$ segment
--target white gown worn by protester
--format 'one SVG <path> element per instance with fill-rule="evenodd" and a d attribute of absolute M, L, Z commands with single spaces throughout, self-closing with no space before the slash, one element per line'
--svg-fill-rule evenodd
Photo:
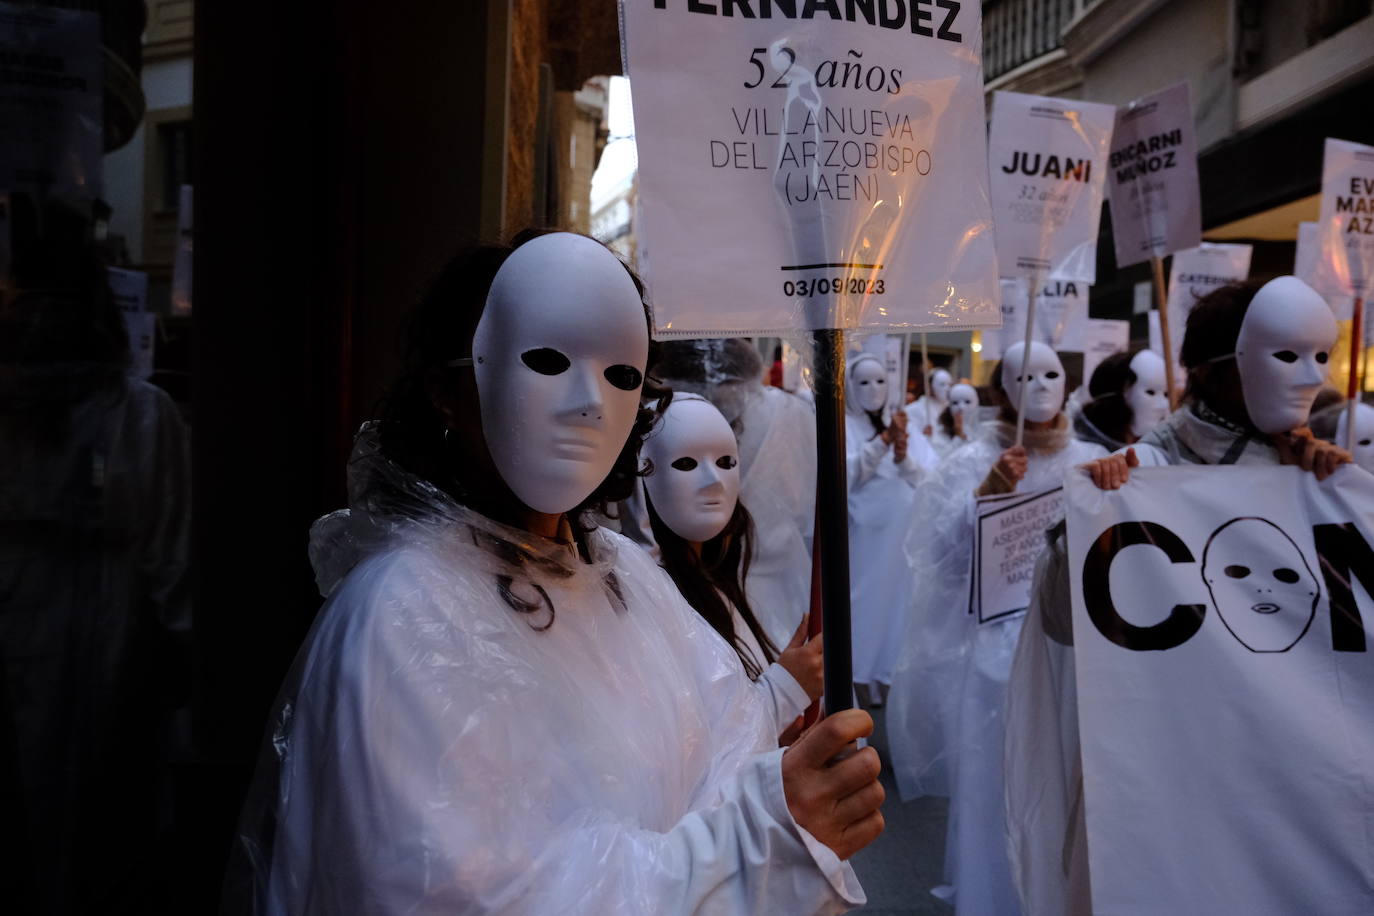
<path fill-rule="evenodd" d="M 805 691 L 787 669 L 777 662 L 765 665 L 765 657 L 758 643 L 738 609 L 731 605 L 731 614 L 735 630 L 756 662 L 761 666 L 762 670 L 755 684 L 755 688 L 762 696 L 767 707 L 772 713 L 776 734 L 781 735 L 808 708 L 811 702 Z"/>
<path fill-rule="evenodd" d="M 938 457 L 922 435 L 909 435 L 907 456 L 900 465 L 894 461 L 891 447 L 877 434 L 871 421 L 852 401 L 846 401 L 846 446 L 847 456 L 853 664 L 853 681 L 858 684 L 889 684 L 905 624 L 904 614 L 911 599 L 911 584 L 904 544 L 920 480 L 938 464 Z"/>
<path fill-rule="evenodd" d="M 1005 752 L 1006 813 L 1012 869 L 1026 916 L 1092 916 L 1083 797 L 1067 547 L 1063 536 L 1054 537 L 1037 564 L 1031 603 L 1013 661 L 1009 690 Z M 1202 405 L 1181 408 L 1132 446 L 1144 467 L 1190 464 L 1278 465 L 1281 461 L 1273 445 L 1224 420 Z"/>
<path fill-rule="evenodd" d="M 1014 440 L 1014 425 L 996 422 L 986 425 L 986 435 L 951 454 L 942 467 L 942 474 L 922 491 L 929 495 L 918 512 L 928 522 L 913 527 L 909 546 L 917 568 L 914 607 L 889 700 L 888 725 L 893 768 L 903 799 L 948 792 L 952 799 L 946 846 L 946 876 L 955 886 L 957 913 L 1013 916 L 1019 911 L 1007 861 L 1002 796 L 1002 738 L 1009 668 L 1023 620 L 1020 616 L 976 627 L 968 614 L 976 490 L 1000 455 Z M 1060 415 L 1050 430 L 1027 430 L 1028 469 L 1015 491 L 1028 494 L 1062 485 L 1066 472 L 1075 465 L 1107 454 L 1103 448 L 1072 439 L 1066 418 Z"/>
<path fill-rule="evenodd" d="M 589 534 L 592 563 L 580 561 L 568 545 L 495 524 L 382 458 L 365 430 L 350 464 L 352 510 L 325 516 L 312 531 L 311 554 L 322 590 L 330 596 L 282 691 L 237 853 L 250 867 L 257 914 L 520 914 L 837 913 L 864 899 L 851 868 L 797 826 L 787 807 L 771 718 L 731 648 L 681 599 L 671 581 L 640 548 L 604 529 Z"/>

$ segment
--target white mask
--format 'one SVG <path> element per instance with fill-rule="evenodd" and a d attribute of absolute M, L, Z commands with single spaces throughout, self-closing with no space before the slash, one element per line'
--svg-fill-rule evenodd
<path fill-rule="evenodd" d="M 867 354 L 859 354 L 849 367 L 849 382 L 846 398 L 849 403 L 868 413 L 881 411 L 887 403 L 887 376 L 881 360 Z"/>
<path fill-rule="evenodd" d="M 1046 422 L 1051 420 L 1062 410 L 1065 394 L 1065 374 L 1062 364 L 1054 350 L 1042 342 L 1032 341 L 1026 368 L 1027 389 L 1023 408 L 1025 419 L 1031 422 Z M 1024 351 L 1024 342 L 1018 342 L 1007 348 L 1002 359 L 1001 386 L 1014 409 L 1018 403 L 1021 385 L 1018 379 Z"/>
<path fill-rule="evenodd" d="M 964 383 L 960 383 L 952 386 L 949 393 L 949 408 L 952 414 L 965 416 L 966 419 L 972 416 L 978 405 L 978 397 L 976 389 L 972 386 Z"/>
<path fill-rule="evenodd" d="M 1356 405 L 1355 440 L 1353 455 L 1356 464 L 1374 474 L 1374 408 L 1367 404 L 1361 403 Z M 1343 448 L 1347 440 L 1349 410 L 1342 407 L 1337 426 L 1336 444 Z"/>
<path fill-rule="evenodd" d="M 952 379 L 948 371 L 938 368 L 931 373 L 929 387 L 930 395 L 937 405 L 946 405 L 949 401 Z"/>
<path fill-rule="evenodd" d="M 1129 367 L 1137 379 L 1125 390 L 1124 398 L 1132 413 L 1131 432 L 1138 439 L 1165 419 L 1169 412 L 1169 402 L 1167 392 L 1165 363 L 1159 355 L 1151 350 L 1141 350 L 1130 360 Z"/>
<path fill-rule="evenodd" d="M 1283 531 L 1265 518 L 1240 518 L 1228 522 L 1211 535 L 1203 554 L 1203 576 L 1220 617 L 1237 640 L 1254 652 L 1282 652 L 1293 646 L 1305 633 L 1312 622 L 1320 594 L 1318 582 L 1298 547 Z"/>
<path fill-rule="evenodd" d="M 740 488 L 739 454 L 735 436 L 725 417 L 708 401 L 695 395 L 675 395 L 655 430 L 645 441 L 641 455 L 651 463 L 652 469 L 644 479 L 650 500 L 662 521 L 677 535 L 690 542 L 705 542 L 717 536 L 728 524 L 735 510 Z"/>
<path fill-rule="evenodd" d="M 1312 404 L 1327 377 L 1329 352 L 1339 337 L 1333 312 L 1318 293 L 1297 277 L 1283 276 L 1268 282 L 1256 293 L 1242 321 L 1235 354 L 1245 406 L 1253 425 L 1267 434 L 1286 432 L 1306 424 Z"/>
<path fill-rule="evenodd" d="M 511 253 L 496 275 L 474 337 L 473 356 L 483 432 L 500 476 L 525 505 L 541 513 L 559 514 L 576 507 L 603 482 L 625 444 L 636 417 L 648 349 L 648 333 L 642 300 L 627 270 L 609 249 L 590 239 L 565 232 L 536 237 Z"/>

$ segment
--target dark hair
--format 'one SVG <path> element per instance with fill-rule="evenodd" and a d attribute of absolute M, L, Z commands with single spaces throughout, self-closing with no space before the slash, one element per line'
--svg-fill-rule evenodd
<path fill-rule="evenodd" d="M 736 651 L 749 677 L 756 680 L 765 666 L 777 660 L 778 650 L 756 619 L 746 596 L 745 582 L 752 559 L 753 525 L 752 518 L 742 503 L 738 502 L 729 522 L 720 534 L 702 544 L 700 555 L 693 551 L 689 543 L 666 525 L 654 508 L 646 492 L 645 497 L 652 532 L 659 547 L 662 565 L 687 601 Z M 755 659 L 736 630 L 729 605 L 734 605 L 759 644 L 765 659 Z"/>
<path fill-rule="evenodd" d="M 451 360 L 471 357 L 472 343 L 491 285 L 502 264 L 514 250 L 533 239 L 558 230 L 528 229 L 516 235 L 509 244 L 480 244 L 458 254 L 444 268 L 412 314 L 407 325 L 403 373 L 377 408 L 380 445 L 383 455 L 406 470 L 438 486 L 462 504 L 500 521 L 509 521 L 521 504 L 501 480 L 466 480 L 473 473 L 457 453 L 472 448 L 472 443 L 450 442 L 449 429 L 433 400 L 433 390 L 459 385 L 459 373 L 472 370 L 450 367 Z M 629 497 L 640 474 L 638 451 L 671 396 L 646 376 L 642 393 L 643 401 L 626 442 L 604 481 L 568 515 L 580 552 L 587 557 L 586 535 L 595 527 L 585 517 L 594 512 L 609 514 L 611 504 Z M 644 285 L 628 266 L 624 267 L 643 299 Z M 648 307 L 645 303 L 645 321 L 649 322 Z"/>
<path fill-rule="evenodd" d="M 1082 413 L 1093 426 L 1116 442 L 1128 442 L 1134 415 L 1123 393 L 1138 379 L 1129 364 L 1142 348 L 1136 348 L 1128 351 L 1115 353 L 1103 360 L 1094 371 L 1089 382 L 1089 390 L 1092 400 L 1083 405 Z"/>
<path fill-rule="evenodd" d="M 1235 361 L 1222 361 L 1224 357 L 1234 354 L 1244 317 L 1254 296 L 1262 284 L 1258 280 L 1222 286 L 1198 300 L 1188 316 L 1179 360 L 1188 371 L 1186 394 L 1190 399 L 1215 406 L 1220 391 L 1240 385 Z"/>

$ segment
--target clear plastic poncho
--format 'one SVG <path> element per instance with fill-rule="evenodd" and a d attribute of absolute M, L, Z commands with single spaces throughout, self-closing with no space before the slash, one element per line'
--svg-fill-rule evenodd
<path fill-rule="evenodd" d="M 836 913 L 864 900 L 851 869 L 794 823 L 785 801 L 772 719 L 732 650 L 680 597 L 667 577 L 640 548 L 605 530 L 591 532 L 588 563 L 563 544 L 493 523 L 385 460 L 365 427 L 350 465 L 351 510 L 324 517 L 312 532 L 311 554 L 321 589 L 330 596 L 283 686 L 231 869 L 230 897 L 247 893 L 255 914 L 479 914 Z"/>
<path fill-rule="evenodd" d="M 976 507 L 974 493 L 1000 454 L 1013 442 L 1014 426 L 996 421 L 985 426 L 984 435 L 948 456 L 937 478 L 925 485 L 907 546 L 916 575 L 912 611 L 888 703 L 888 731 L 893 770 L 903 800 L 930 794 L 949 794 L 952 799 L 946 849 L 946 877 L 954 883 L 959 914 L 1013 914 L 1018 911 L 1007 862 L 1002 797 L 1002 743 L 1008 674 L 1023 618 L 1015 617 L 977 627 L 968 613 Z M 1031 493 L 1060 485 L 1071 467 L 1107 453 L 1099 447 L 1072 439 L 1063 415 L 1053 429 L 1038 433 L 1027 429 L 1028 469 L 1016 492 Z"/>

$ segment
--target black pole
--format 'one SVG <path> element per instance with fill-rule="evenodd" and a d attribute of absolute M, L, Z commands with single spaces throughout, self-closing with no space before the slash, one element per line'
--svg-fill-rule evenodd
<path fill-rule="evenodd" d="M 845 417 L 843 404 L 845 359 L 844 333 L 837 330 L 814 331 L 815 349 L 815 387 L 817 458 L 817 529 L 819 537 L 824 646 L 825 713 L 833 713 L 853 706 L 846 452 L 845 447 Z"/>

